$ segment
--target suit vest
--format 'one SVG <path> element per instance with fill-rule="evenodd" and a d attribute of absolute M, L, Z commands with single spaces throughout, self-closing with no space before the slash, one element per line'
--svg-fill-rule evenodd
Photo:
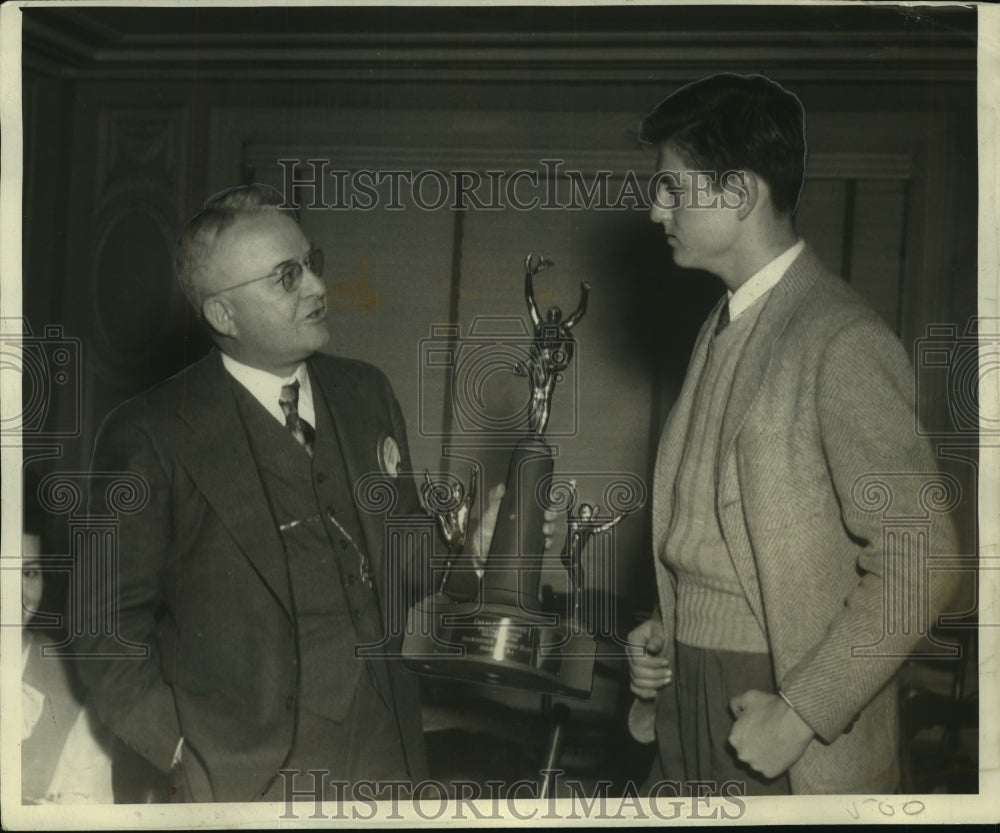
<path fill-rule="evenodd" d="M 356 693 L 363 689 L 362 674 L 367 674 L 385 709 L 394 711 L 385 663 L 357 657 L 356 646 L 380 642 L 383 634 L 378 598 L 374 590 L 368 556 L 335 428 L 317 382 L 312 382 L 316 407 L 316 436 L 312 457 L 241 385 L 235 384 L 238 406 L 277 528 L 283 540 L 297 632 L 299 660 L 299 707 L 336 722 L 346 720 Z"/>

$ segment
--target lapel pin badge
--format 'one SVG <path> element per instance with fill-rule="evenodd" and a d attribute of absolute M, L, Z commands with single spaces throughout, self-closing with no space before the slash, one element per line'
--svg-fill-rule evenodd
<path fill-rule="evenodd" d="M 386 435 L 381 438 L 378 445 L 378 458 L 381 471 L 385 474 L 394 478 L 398 476 L 401 462 L 401 454 L 398 444 L 395 439 L 391 436 Z"/>

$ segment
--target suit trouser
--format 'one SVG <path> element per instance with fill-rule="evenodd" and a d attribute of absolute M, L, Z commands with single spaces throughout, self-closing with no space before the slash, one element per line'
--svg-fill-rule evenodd
<path fill-rule="evenodd" d="M 736 782 L 743 785 L 742 792 L 746 795 L 786 795 L 791 793 L 788 773 L 767 780 L 739 760 L 728 741 L 735 719 L 729 707 L 730 699 L 751 689 L 776 694 L 770 655 L 701 649 L 678 643 L 673 685 L 663 692 L 670 700 L 658 714 L 658 724 L 664 720 L 675 721 L 671 732 L 662 732 L 658 726 L 660 772 L 651 774 L 651 781 L 661 775 L 666 779 L 685 783 L 694 794 L 706 794 L 708 787 L 699 787 L 690 782 L 707 782 L 715 785 L 711 792 L 717 794 L 725 782 Z"/>

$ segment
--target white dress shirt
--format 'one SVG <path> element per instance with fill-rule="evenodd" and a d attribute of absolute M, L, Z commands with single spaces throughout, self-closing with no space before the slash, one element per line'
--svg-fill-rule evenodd
<path fill-rule="evenodd" d="M 753 305 L 757 301 L 771 291 L 780 280 L 804 248 L 806 243 L 800 238 L 797 243 L 771 261 L 754 274 L 734 292 L 728 292 L 729 304 L 729 321 L 734 320 Z"/>
<path fill-rule="evenodd" d="M 305 363 L 300 363 L 294 374 L 288 377 L 280 377 L 266 371 L 246 365 L 223 353 L 222 358 L 225 369 L 256 398 L 267 411 L 282 425 L 287 423 L 279 403 L 282 387 L 298 380 L 300 385 L 298 404 L 297 408 L 299 416 L 315 428 L 316 424 L 314 406 L 309 375 Z"/>

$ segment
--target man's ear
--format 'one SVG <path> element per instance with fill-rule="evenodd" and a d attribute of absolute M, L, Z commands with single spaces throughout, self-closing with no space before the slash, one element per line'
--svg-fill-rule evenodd
<path fill-rule="evenodd" d="M 228 301 L 220 296 L 214 296 L 205 301 L 202 308 L 203 317 L 215 333 L 230 337 L 237 337 L 237 328 L 232 308 Z"/>
<path fill-rule="evenodd" d="M 746 219 L 767 195 L 767 186 L 752 170 L 740 171 L 741 199 L 737 211 L 737 215 L 740 220 Z"/>

